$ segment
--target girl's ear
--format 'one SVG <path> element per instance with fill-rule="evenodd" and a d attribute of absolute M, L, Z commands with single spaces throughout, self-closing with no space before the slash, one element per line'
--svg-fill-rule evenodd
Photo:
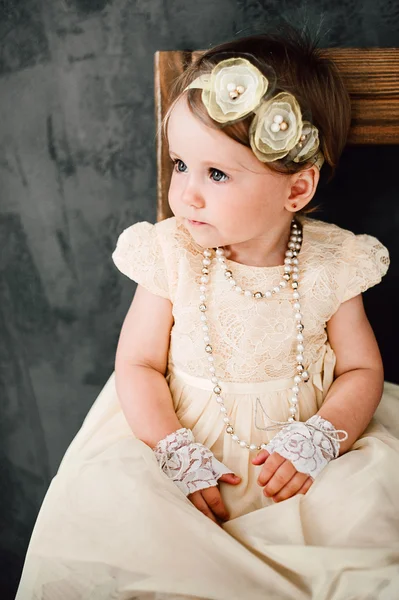
<path fill-rule="evenodd" d="M 320 176 L 320 170 L 315 166 L 313 166 L 308 169 L 302 171 L 291 176 L 291 183 L 288 191 L 288 195 L 284 207 L 291 212 L 296 212 L 302 209 L 311 201 L 316 191 Z"/>

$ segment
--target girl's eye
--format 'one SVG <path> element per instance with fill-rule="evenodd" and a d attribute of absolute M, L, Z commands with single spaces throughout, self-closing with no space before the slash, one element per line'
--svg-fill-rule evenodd
<path fill-rule="evenodd" d="M 225 182 L 230 178 L 226 174 L 219 170 L 215 168 L 210 168 L 209 171 L 214 182 Z M 172 159 L 174 166 L 174 170 L 179 173 L 183 173 L 186 166 L 182 160 L 178 159 Z"/>
<path fill-rule="evenodd" d="M 172 161 L 174 165 L 174 170 L 176 170 L 178 172 L 185 172 L 179 169 L 179 164 L 181 164 L 185 166 L 183 162 L 179 159 L 172 159 Z"/>
<path fill-rule="evenodd" d="M 228 180 L 228 176 L 218 169 L 212 168 L 210 170 L 212 174 L 216 174 L 217 176 L 218 177 L 214 179 L 214 181 L 219 182 L 223 182 Z M 224 178 L 226 179 L 223 179 Z"/>

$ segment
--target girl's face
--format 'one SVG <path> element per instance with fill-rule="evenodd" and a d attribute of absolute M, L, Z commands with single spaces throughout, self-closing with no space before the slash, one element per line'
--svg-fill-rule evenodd
<path fill-rule="evenodd" d="M 168 142 L 170 155 L 175 164 L 168 196 L 171 209 L 175 216 L 182 220 L 196 242 L 203 247 L 229 246 L 238 250 L 241 246 L 256 253 L 267 237 L 277 238 L 289 233 L 293 212 L 286 209 L 291 191 L 291 181 L 289 176 L 273 172 L 257 159 L 251 149 L 231 139 L 221 131 L 209 128 L 191 113 L 184 93 L 175 106 L 168 121 Z"/>

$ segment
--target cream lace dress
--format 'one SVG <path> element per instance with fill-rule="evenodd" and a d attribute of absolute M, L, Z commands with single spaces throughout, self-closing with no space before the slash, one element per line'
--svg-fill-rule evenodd
<path fill-rule="evenodd" d="M 116 395 L 114 373 L 108 380 L 67 451 L 45 497 L 30 542 L 17 600 L 125 600 L 136 598 L 281 599 L 350 600 L 399 597 L 399 386 L 386 382 L 382 402 L 368 429 L 346 454 L 329 463 L 306 493 L 275 504 L 255 482 L 261 467 L 252 465 L 249 452 L 239 447 L 224 431 L 224 424 L 213 394 L 200 319 L 198 281 L 203 253 L 180 222 L 172 218 L 154 225 L 141 221 L 122 232 L 112 259 L 121 271 L 154 293 L 172 300 L 174 321 L 171 337 L 167 377 L 178 418 L 183 426 L 192 429 L 196 440 L 208 446 L 218 459 L 243 478 L 238 487 L 220 482 L 220 491 L 232 518 L 220 528 L 201 513 L 160 470 L 152 450 L 134 436 L 125 419 Z M 271 419 L 286 421 L 289 415 L 289 393 L 296 367 L 292 297 L 289 287 L 269 301 L 255 301 L 232 291 L 218 266 L 212 268 L 207 311 L 217 373 L 221 381 L 226 405 L 239 438 L 258 444 L 274 437 L 260 428 L 269 423 L 263 412 L 255 412 L 257 397 Z M 374 236 L 354 234 L 337 226 L 303 216 L 300 288 L 305 340 L 305 366 L 310 373 L 310 382 L 300 384 L 299 417 L 303 422 L 318 411 L 333 381 L 335 356 L 326 336 L 326 323 L 342 303 L 379 282 L 389 266 L 388 251 Z M 254 267 L 230 262 L 237 282 L 244 288 L 266 290 L 279 283 L 284 267 Z"/>

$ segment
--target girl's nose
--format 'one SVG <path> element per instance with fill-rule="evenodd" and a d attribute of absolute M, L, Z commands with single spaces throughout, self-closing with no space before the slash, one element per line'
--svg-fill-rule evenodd
<path fill-rule="evenodd" d="M 182 201 L 188 206 L 193 206 L 197 208 L 200 208 L 204 206 L 204 199 L 200 191 L 196 187 L 189 183 L 182 192 L 181 197 Z"/>

